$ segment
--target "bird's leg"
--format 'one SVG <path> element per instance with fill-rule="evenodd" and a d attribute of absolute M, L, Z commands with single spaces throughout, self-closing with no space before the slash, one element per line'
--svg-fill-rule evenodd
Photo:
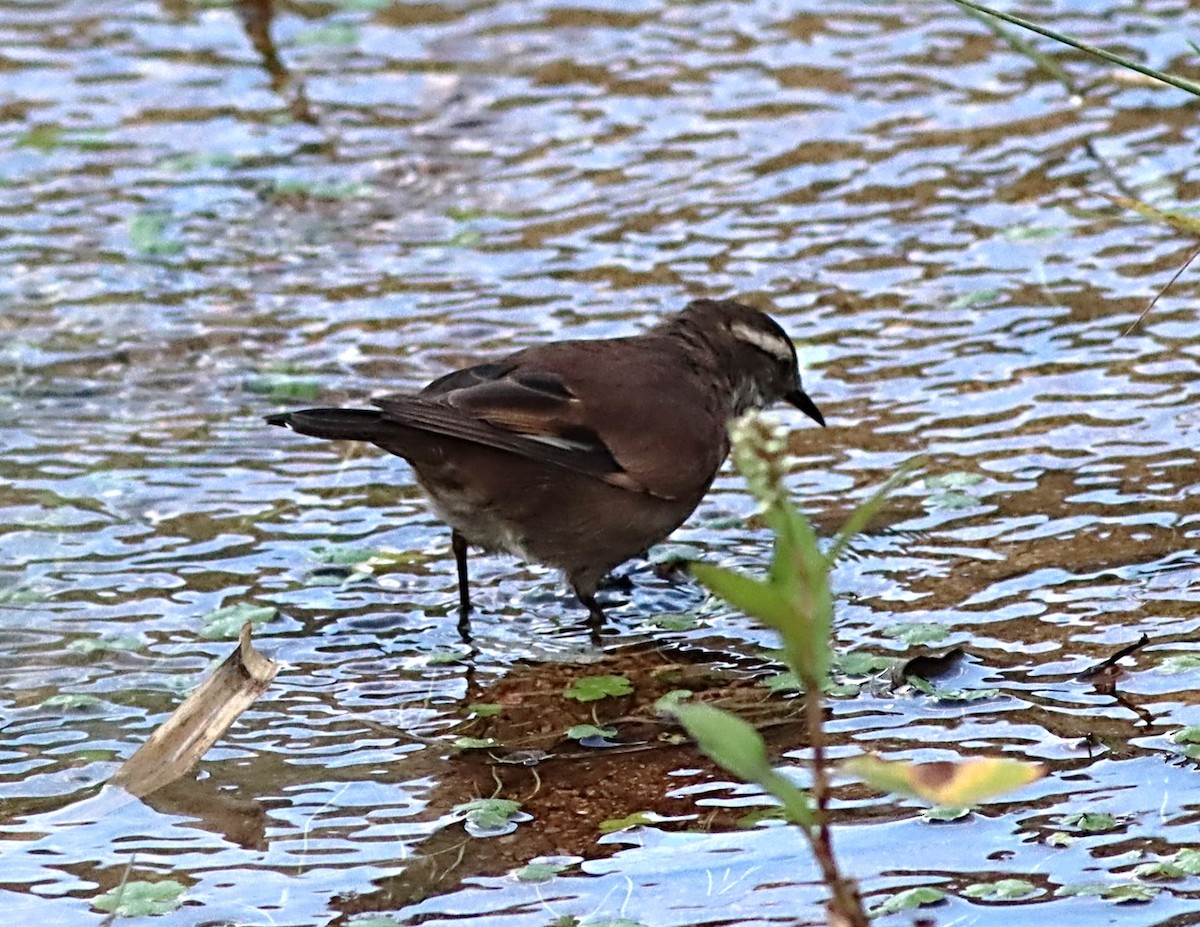
<path fill-rule="evenodd" d="M 585 592 L 578 586 L 573 586 L 576 595 L 580 602 L 587 608 L 589 613 L 588 624 L 595 638 L 605 621 L 605 614 L 596 600 L 594 591 Z"/>
<path fill-rule="evenodd" d="M 456 561 L 460 607 L 460 624 L 466 621 L 471 609 L 468 573 L 468 543 L 465 537 L 455 529 L 452 529 L 452 548 Z"/>

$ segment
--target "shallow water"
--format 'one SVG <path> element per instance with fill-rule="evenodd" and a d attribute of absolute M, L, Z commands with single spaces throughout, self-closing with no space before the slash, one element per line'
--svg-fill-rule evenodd
<path fill-rule="evenodd" d="M 327 924 L 348 910 L 384 911 L 403 924 L 480 917 L 517 927 L 574 915 L 654 924 L 818 922 L 822 891 L 798 836 L 777 826 L 712 834 L 693 819 L 599 837 L 553 881 L 529 885 L 507 873 L 542 820 L 448 858 L 432 894 L 350 907 L 411 869 L 440 833 L 464 834 L 443 812 L 460 774 L 447 745 L 475 692 L 521 668 L 595 657 L 577 609 L 552 573 L 497 557 L 476 557 L 474 642 L 458 639 L 449 541 L 397 460 L 264 427 L 262 414 L 310 402 L 359 402 L 381 390 L 414 387 L 454 365 L 552 337 L 627 334 L 696 295 L 740 294 L 773 309 L 802 346 L 807 385 L 831 424 L 823 431 L 794 416 L 795 494 L 826 532 L 905 459 L 928 455 L 927 479 L 904 490 L 836 572 L 839 649 L 909 655 L 913 622 L 934 648 L 969 651 L 945 687 L 1000 689 L 994 698 L 954 703 L 873 686 L 832 704 L 839 755 L 866 748 L 917 760 L 993 751 L 1050 762 L 1051 778 L 955 823 L 928 823 L 917 804 L 848 787 L 838 794 L 838 848 L 874 904 L 900 888 L 929 885 L 947 892 L 937 923 L 1004 924 L 1029 916 L 1076 924 L 1200 924 L 1200 877 L 1166 882 L 1144 903 L 1055 895 L 1060 886 L 1135 883 L 1131 867 L 1196 843 L 1196 771 L 1169 735 L 1200 720 L 1197 656 L 1200 411 L 1193 271 L 1186 272 L 1135 334 L 1121 335 L 1194 245 L 1111 203 L 1119 188 L 1166 208 L 1196 201 L 1194 109 L 1182 94 L 1127 80 L 1078 57 L 1061 58 L 1084 93 L 1076 97 L 949 4 L 620 2 L 296 3 L 279 10 L 271 32 L 288 75 L 274 81 L 233 8 L 190 3 L 0 2 L 0 816 L 0 899 L 20 922 L 99 924 L 91 899 L 123 878 L 173 878 L 187 885 L 186 905 L 158 923 Z M 117 813 L 46 817 L 90 796 L 232 645 L 202 638 L 202 615 L 241 601 L 278 608 L 255 642 L 285 665 L 272 687 L 182 785 Z M 717 662 L 754 661 L 768 634 L 636 563 L 633 595 L 615 598 L 608 641 L 704 646 Z M 1056 28 L 1189 74 L 1200 17 L 1183 2 L 1078 2 L 1057 6 Z M 728 474 L 675 539 L 711 560 L 759 569 L 770 551 L 739 480 Z M 1075 675 L 1145 633 L 1150 639 L 1109 695 Z M 328 581 L 348 547 L 396 551 L 364 582 Z M 1038 886 L 1020 908 L 969 898 L 969 884 L 1020 877 Z M 764 804 L 751 788 L 710 785 L 700 805 Z M 1061 819 L 1080 810 L 1116 814 L 1115 827 L 1080 835 Z M 698 613 L 698 628 L 668 632 L 651 621 L 666 611 Z M 685 753 L 661 792 L 701 786 Z M 782 762 L 804 779 L 802 745 L 781 744 Z M 66 693 L 97 700 L 76 706 L 45 701 Z"/>

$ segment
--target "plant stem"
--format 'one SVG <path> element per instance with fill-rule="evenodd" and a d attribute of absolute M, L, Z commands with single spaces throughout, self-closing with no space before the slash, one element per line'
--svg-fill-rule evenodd
<path fill-rule="evenodd" d="M 869 920 L 863 907 L 856 884 L 840 873 L 833 850 L 827 811 L 829 787 L 829 778 L 826 765 L 823 723 L 823 700 L 820 680 L 802 678 L 805 695 L 805 721 L 812 753 L 812 777 L 811 790 L 814 801 L 814 826 L 805 829 L 812 851 L 821 869 L 823 878 L 831 893 L 829 903 L 830 923 L 845 927 L 868 927 Z"/>

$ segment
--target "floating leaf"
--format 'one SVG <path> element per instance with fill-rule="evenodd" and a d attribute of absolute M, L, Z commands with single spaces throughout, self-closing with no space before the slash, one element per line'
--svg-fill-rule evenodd
<path fill-rule="evenodd" d="M 1011 241 L 1018 242 L 1044 240 L 1058 237 L 1064 234 L 1064 229 L 1045 225 L 1029 224 L 1008 228 L 1003 233 L 1004 237 Z"/>
<path fill-rule="evenodd" d="M 139 649 L 143 645 L 138 638 L 130 636 L 121 636 L 106 638 L 81 638 L 70 642 L 67 646 L 68 651 L 87 654 L 97 652 L 111 651 L 115 652 L 134 651 Z"/>
<path fill-rule="evenodd" d="M 549 881 L 564 870 L 569 868 L 569 864 L 553 862 L 532 862 L 513 871 L 513 875 L 518 881 L 528 883 L 541 883 Z"/>
<path fill-rule="evenodd" d="M 931 887 L 920 887 L 902 891 L 892 895 L 881 904 L 870 911 L 873 916 L 881 916 L 938 904 L 942 903 L 945 899 L 945 893 Z"/>
<path fill-rule="evenodd" d="M 1001 291 L 997 289 L 986 288 L 967 292 L 953 299 L 948 305 L 950 311 L 965 309 L 975 305 L 994 301 L 1001 295 Z"/>
<path fill-rule="evenodd" d="M 48 153 L 63 145 L 66 135 L 60 127 L 49 124 L 42 124 L 33 127 L 15 140 L 15 147 L 34 149 L 43 153 Z"/>
<path fill-rule="evenodd" d="M 272 606 L 256 606 L 249 603 L 239 603 L 216 609 L 200 617 L 201 626 L 200 634 L 204 639 L 211 640 L 225 639 L 232 640 L 238 637 L 244 624 L 249 623 L 253 629 L 275 618 L 279 611 Z"/>
<path fill-rule="evenodd" d="M 658 615 L 649 622 L 655 626 L 670 631 L 686 631 L 693 630 L 699 626 L 699 620 L 694 614 L 686 613 L 670 613 Z"/>
<path fill-rule="evenodd" d="M 594 701 L 609 697 L 625 696 L 633 693 L 633 688 L 630 682 L 626 677 L 617 675 L 599 675 L 582 677 L 574 681 L 563 693 L 565 697 L 582 702 Z"/>
<path fill-rule="evenodd" d="M 934 489 L 960 489 L 979 484 L 984 478 L 981 474 L 968 471 L 951 471 L 946 473 L 926 476 L 922 481 L 927 488 Z"/>
<path fill-rule="evenodd" d="M 1046 839 L 1046 844 L 1051 847 L 1062 848 L 1068 847 L 1074 843 L 1076 838 L 1071 835 L 1061 831 L 1056 831 L 1048 835 Z"/>
<path fill-rule="evenodd" d="M 367 184 L 350 182 L 342 183 L 333 183 L 295 178 L 291 179 L 277 179 L 269 192 L 279 199 L 341 200 L 364 197 L 372 193 L 374 188 Z"/>
<path fill-rule="evenodd" d="M 857 677 L 874 675 L 897 665 L 898 661 L 895 657 L 883 656 L 861 652 L 847 652 L 837 656 L 834 661 L 835 670 L 847 676 Z"/>
<path fill-rule="evenodd" d="M 474 799 L 456 806 L 451 813 L 464 820 L 468 830 L 474 836 L 498 835 L 513 831 L 519 818 L 530 819 L 529 815 L 520 813 L 521 802 L 498 798 Z"/>
<path fill-rule="evenodd" d="M 874 755 L 865 754 L 842 762 L 840 766 L 844 771 L 861 779 L 879 790 L 921 798 L 937 805 L 967 807 L 1027 785 L 1045 776 L 1048 770 L 1044 764 L 994 757 L 979 757 L 956 762 L 913 763 L 905 761 L 885 761 Z"/>
<path fill-rule="evenodd" d="M 359 36 L 358 29 L 350 23 L 332 22 L 299 33 L 294 40 L 295 44 L 301 46 L 333 45 L 346 46 L 357 44 Z"/>
<path fill-rule="evenodd" d="M 1148 863 L 1136 866 L 1131 873 L 1137 878 L 1151 880 L 1177 880 L 1185 878 L 1189 873 L 1182 867 L 1168 861 L 1159 861 L 1152 863 Z"/>
<path fill-rule="evenodd" d="M 949 630 L 943 625 L 929 622 L 910 622 L 892 625 L 884 629 L 889 637 L 911 646 L 936 642 L 944 639 L 949 634 Z"/>
<path fill-rule="evenodd" d="M 128 221 L 128 235 L 133 248 L 141 254 L 156 256 L 177 254 L 183 250 L 184 244 L 168 236 L 167 231 L 171 221 L 171 215 L 163 211 L 149 211 L 136 214 Z"/>
<path fill-rule="evenodd" d="M 1194 671 L 1200 668 L 1200 653 L 1193 653 L 1189 652 L 1169 656 L 1159 661 L 1156 669 L 1160 672 L 1168 674 L 1177 674 Z"/>
<path fill-rule="evenodd" d="M 790 670 L 774 674 L 762 680 L 761 684 L 773 693 L 798 693 L 803 691 L 803 687 L 795 673 Z"/>
<path fill-rule="evenodd" d="M 319 380 L 309 377 L 299 377 L 284 373 L 267 373 L 244 378 L 242 382 L 243 388 L 252 393 L 279 400 L 314 400 L 321 394 L 321 385 Z"/>
<path fill-rule="evenodd" d="M 1060 826 L 1073 827 L 1085 833 L 1099 833 L 1113 830 L 1119 826 L 1118 819 L 1111 814 L 1095 812 L 1082 812 L 1062 816 L 1059 820 Z"/>
<path fill-rule="evenodd" d="M 1063 885 L 1054 893 L 1058 896 L 1087 896 L 1100 897 L 1115 903 L 1143 903 L 1151 901 L 1157 896 L 1159 889 L 1153 886 L 1137 883 L 1108 884 L 1104 883 L 1083 883 Z"/>
<path fill-rule="evenodd" d="M 607 739 L 616 736 L 617 728 L 609 726 L 601 727 L 590 724 L 577 724 L 567 730 L 566 735 L 569 739 L 580 741 L 590 738 Z"/>
<path fill-rule="evenodd" d="M 495 739 L 490 737 L 481 738 L 461 736 L 454 739 L 451 744 L 453 749 L 463 751 L 477 749 L 488 749 L 498 746 L 499 742 Z"/>
<path fill-rule="evenodd" d="M 437 666 L 450 665 L 458 662 L 463 659 L 464 654 L 451 650 L 440 650 L 429 653 L 425 660 L 428 666 Z"/>
<path fill-rule="evenodd" d="M 75 710 L 87 708 L 102 704 L 102 700 L 95 696 L 82 693 L 64 693 L 46 698 L 39 707 L 68 710 Z"/>
<path fill-rule="evenodd" d="M 599 828 L 600 834 L 609 834 L 639 826 L 647 826 L 656 822 L 652 812 L 640 811 L 621 818 L 609 819 L 601 822 Z"/>
<path fill-rule="evenodd" d="M 1027 880 L 1017 879 L 1003 879 L 995 882 L 977 883 L 968 886 L 963 893 L 966 897 L 983 899 L 996 901 L 1018 899 L 1034 893 L 1038 890 L 1035 885 Z"/>
<path fill-rule="evenodd" d="M 938 806 L 927 809 L 922 812 L 922 819 L 932 822 L 950 822 L 959 820 L 972 814 L 970 808 L 961 807 Z"/>
<path fill-rule="evenodd" d="M 124 917 L 131 917 L 166 914 L 178 909 L 186 886 L 172 879 L 155 882 L 137 880 L 127 882 L 93 899 L 92 907 Z"/>
<path fill-rule="evenodd" d="M 476 718 L 484 718 L 496 716 L 503 710 L 503 706 L 497 703 L 473 703 L 467 706 L 467 711 Z"/>
<path fill-rule="evenodd" d="M 907 680 L 914 688 L 941 701 L 952 702 L 968 702 L 996 698 L 1001 694 L 999 689 L 995 688 L 967 689 L 948 689 L 937 687 L 921 677 L 909 675 Z"/>
<path fill-rule="evenodd" d="M 1185 848 L 1180 850 L 1171 857 L 1171 862 L 1183 870 L 1190 875 L 1200 875 L 1200 850 Z"/>

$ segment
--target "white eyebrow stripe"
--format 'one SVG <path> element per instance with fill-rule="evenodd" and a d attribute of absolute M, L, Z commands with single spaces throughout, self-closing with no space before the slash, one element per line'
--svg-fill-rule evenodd
<path fill-rule="evenodd" d="M 771 333 L 754 328 L 742 322 L 732 322 L 730 329 L 733 335 L 740 340 L 753 346 L 782 361 L 789 361 L 792 357 L 792 346 L 789 342 Z"/>

